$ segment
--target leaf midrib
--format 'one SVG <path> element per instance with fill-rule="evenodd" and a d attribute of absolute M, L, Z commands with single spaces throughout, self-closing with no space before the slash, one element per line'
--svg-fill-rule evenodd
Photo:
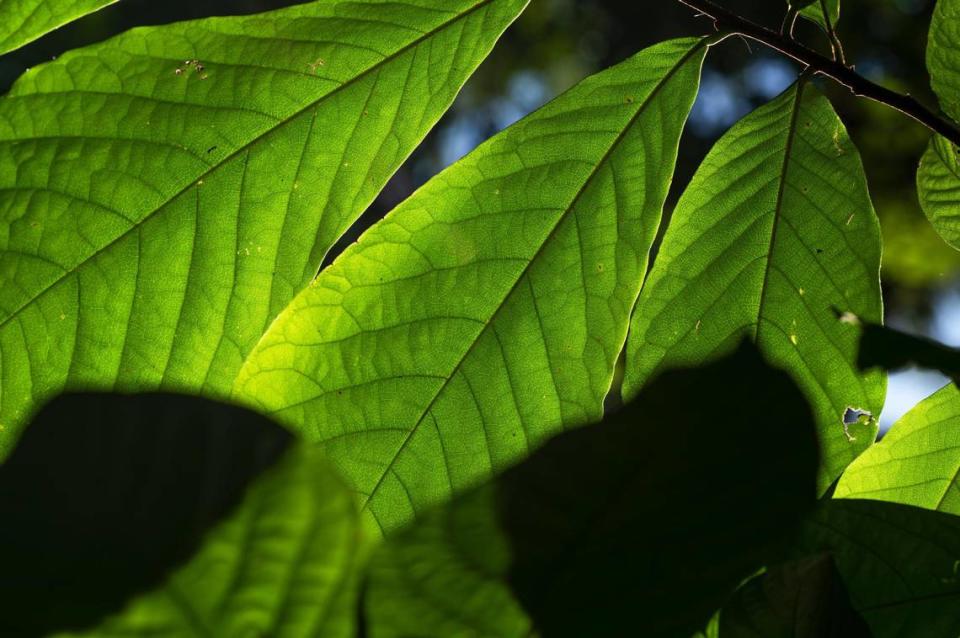
<path fill-rule="evenodd" d="M 458 370 L 469 356 L 478 342 L 526 275 L 529 269 L 549 243 L 560 226 L 577 204 L 601 169 L 661 89 L 672 79 L 679 69 L 683 68 L 695 53 L 708 44 L 707 39 L 702 39 L 687 51 L 651 91 L 644 102 L 626 124 L 586 177 L 582 184 L 545 237 L 542 243 L 520 271 L 516 279 L 453 367 L 450 373 L 438 387 L 428 403 L 406 435 L 395 453 L 375 484 L 364 497 L 360 505 L 361 510 L 368 510 L 368 505 L 380 488 L 387 475 L 391 472 L 397 460 L 402 454 L 418 429 Z M 379 526 L 379 521 L 373 516 Z"/>
<path fill-rule="evenodd" d="M 754 342 L 759 343 L 761 326 L 763 320 L 771 268 L 782 212 L 788 172 L 796 133 L 801 101 L 805 85 L 804 79 L 802 77 L 797 86 L 788 128 L 783 161 L 781 166 L 779 184 L 775 205 L 769 245 L 766 257 L 766 263 L 761 285 L 760 297 L 757 310 L 757 320 L 754 335 Z"/>
<path fill-rule="evenodd" d="M 0 322 L 0 330 L 17 317 L 25 309 L 89 263 L 137 230 L 156 215 L 193 188 L 199 180 L 203 180 L 255 145 L 263 139 L 331 97 L 346 89 L 452 25 L 497 0 L 481 0 L 474 5 L 423 34 L 371 66 L 287 116 L 278 120 L 269 127 L 225 156 L 217 163 L 196 176 L 186 181 L 183 187 L 116 237 L 68 269 L 50 283 L 24 301 Z"/>

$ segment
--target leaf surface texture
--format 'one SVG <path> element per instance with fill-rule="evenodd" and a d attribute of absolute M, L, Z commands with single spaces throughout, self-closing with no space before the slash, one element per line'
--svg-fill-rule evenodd
<path fill-rule="evenodd" d="M 900 419 L 880 441 L 869 449 L 847 468 L 836 487 L 835 496 L 839 498 L 873 499 L 900 503 L 960 515 L 960 391 L 951 383 L 921 402 Z"/>
<path fill-rule="evenodd" d="M 619 65 L 590 78 L 482 146 L 431 181 L 368 231 L 284 311 L 247 361 L 234 394 L 323 445 L 362 496 L 366 508 L 385 531 L 412 519 L 418 511 L 470 486 L 521 457 L 557 431 L 599 418 L 646 264 L 674 167 L 679 137 L 697 89 L 705 41 L 686 38 L 654 46 Z"/>
<path fill-rule="evenodd" d="M 744 335 L 751 337 L 772 361 L 793 373 L 815 407 L 823 446 L 821 486 L 824 490 L 857 454 L 874 441 L 876 423 L 844 423 L 848 407 L 878 415 L 884 400 L 885 376 L 880 372 L 861 373 L 856 366 L 858 334 L 854 327 L 837 321 L 836 309 L 851 311 L 865 320 L 879 322 L 883 313 L 879 277 L 880 255 L 879 225 L 868 194 L 860 157 L 828 101 L 809 83 L 801 83 L 740 121 L 713 148 L 680 199 L 634 313 L 627 350 L 624 393 L 629 398 L 662 366 L 692 365 L 731 347 Z M 758 435 L 777 436 L 777 421 L 760 424 L 767 415 L 758 414 Z"/>
<path fill-rule="evenodd" d="M 5 0 L 0 5 L 0 55 L 17 49 L 66 24 L 96 11 L 117 1 L 112 0 Z"/>
<path fill-rule="evenodd" d="M 203 20 L 135 30 L 99 45 L 75 51 L 27 73 L 0 102 L 0 281 L 0 453 L 36 402 L 66 386 L 131 390 L 176 389 L 216 396 L 227 394 L 243 361 L 274 317 L 315 274 L 326 251 L 363 210 L 452 101 L 459 88 L 525 4 L 525 0 L 341 0 L 300 5 L 267 14 Z"/>

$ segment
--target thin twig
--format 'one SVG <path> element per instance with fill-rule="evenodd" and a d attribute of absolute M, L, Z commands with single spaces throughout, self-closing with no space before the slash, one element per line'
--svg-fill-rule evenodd
<path fill-rule="evenodd" d="M 876 101 L 897 110 L 946 138 L 956 146 L 960 146 L 960 131 L 955 124 L 939 116 L 910 95 L 900 94 L 870 81 L 839 61 L 832 60 L 798 42 L 739 16 L 709 0 L 678 0 L 679 2 L 712 19 L 718 30 L 752 39 L 798 62 L 816 73 L 830 78 L 849 89 L 854 95 Z"/>

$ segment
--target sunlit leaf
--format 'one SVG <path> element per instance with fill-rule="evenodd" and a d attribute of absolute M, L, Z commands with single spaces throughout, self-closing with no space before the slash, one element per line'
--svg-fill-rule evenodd
<path fill-rule="evenodd" d="M 960 249 L 960 159 L 957 147 L 941 136 L 933 136 L 920 164 L 917 174 L 917 190 L 923 211 L 942 238 L 955 248 Z"/>
<path fill-rule="evenodd" d="M 885 376 L 881 371 L 859 372 L 856 363 L 859 330 L 836 319 L 833 308 L 841 308 L 873 322 L 881 321 L 882 307 L 879 281 L 880 243 L 878 223 L 870 200 L 859 155 L 828 101 L 808 81 L 792 88 L 739 122 L 714 147 L 679 201 L 633 317 L 628 345 L 624 390 L 629 398 L 660 368 L 694 364 L 733 346 L 745 335 L 755 340 L 769 358 L 792 373 L 814 406 L 824 447 L 821 486 L 824 490 L 853 458 L 873 441 L 876 430 L 875 418 L 844 422 L 851 407 L 878 416 L 885 394 Z M 781 436 L 777 418 L 762 426 L 763 436 Z"/>
<path fill-rule="evenodd" d="M 703 368 L 667 372 L 647 386 L 633 402 L 600 424 L 563 433 L 489 484 L 463 494 L 443 509 L 429 511 L 410 527 L 390 537 L 374 556 L 367 584 L 366 612 L 371 638 L 410 636 L 530 636 L 532 626 L 543 636 L 689 636 L 704 625 L 736 586 L 762 566 L 770 550 L 814 505 L 817 457 L 814 421 L 802 394 L 786 374 L 766 366 L 749 342 L 731 356 Z M 765 420 L 757 415 L 775 415 L 785 428 L 778 437 L 757 435 Z"/>
<path fill-rule="evenodd" d="M 3 0 L 0 4 L 0 55 L 18 48 L 66 24 L 100 9 L 118 0 Z"/>
<path fill-rule="evenodd" d="M 937 0 L 932 20 L 928 39 L 926 60 L 932 87 L 938 97 L 943 110 L 955 121 L 960 121 L 960 0 Z"/>
<path fill-rule="evenodd" d="M 952 382 L 920 403 L 898 421 L 879 443 L 868 450 L 849 466 L 837 485 L 835 496 L 842 498 L 863 498 L 890 501 L 960 515 L 960 391 Z"/>
<path fill-rule="evenodd" d="M 29 411 L 43 398 L 65 386 L 128 389 L 181 389 L 216 396 L 228 393 L 243 360 L 275 316 L 314 275 L 326 251 L 363 210 L 451 102 L 460 87 L 527 0 L 422 0 L 412 3 L 389 0 L 337 0 L 303 4 L 267 14 L 206 20 L 135 30 L 100 45 L 78 50 L 28 72 L 0 102 L 0 319 L 0 454 L 7 448 Z"/>
<path fill-rule="evenodd" d="M 236 397 L 253 403 L 324 447 L 363 497 L 366 509 L 385 531 L 411 519 L 416 512 L 472 485 L 530 452 L 552 433 L 599 418 L 646 264 L 674 167 L 680 133 L 696 93 L 706 42 L 685 38 L 657 45 L 585 81 L 490 141 L 435 178 L 366 233 L 284 311 L 249 358 L 238 380 Z"/>

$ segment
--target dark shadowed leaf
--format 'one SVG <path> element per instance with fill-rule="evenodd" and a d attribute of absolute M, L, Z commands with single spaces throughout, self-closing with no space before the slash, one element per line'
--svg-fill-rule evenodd
<path fill-rule="evenodd" d="M 857 365 L 863 369 L 878 367 L 887 370 L 895 370 L 911 366 L 934 370 L 954 379 L 960 378 L 960 350 L 945 345 L 928 338 L 915 336 L 898 330 L 871 323 L 863 323 Z"/>
<path fill-rule="evenodd" d="M 173 573 L 159 588 L 133 600 L 123 611 L 106 620 L 92 632 L 81 634 L 87 638 L 178 638 L 182 636 L 292 638 L 354 638 L 357 634 L 357 602 L 360 571 L 365 559 L 367 547 L 353 493 L 332 470 L 318 447 L 299 444 L 277 465 L 256 481 L 237 510 L 208 535 L 200 551 L 182 568 Z"/>
<path fill-rule="evenodd" d="M 115 610 L 133 594 L 157 583 L 172 567 L 191 556 L 207 529 L 238 504 L 249 482 L 279 458 L 292 438 L 284 429 L 247 410 L 193 397 L 159 394 L 129 396 L 105 394 L 70 394 L 57 398 L 40 411 L 7 461 L 0 468 L 0 565 L 0 635 L 27 636 L 84 626 Z"/>
<path fill-rule="evenodd" d="M 720 618 L 720 637 L 725 638 L 871 638 L 866 622 L 853 609 L 843 583 L 829 554 L 812 556 L 775 567 L 763 574 L 752 579 L 738 590 L 733 599 L 724 606 Z"/>
<path fill-rule="evenodd" d="M 388 539 L 375 555 L 367 585 L 367 611 L 371 637 L 426 635 L 527 636 L 534 627 L 545 636 L 688 636 L 703 626 L 736 586 L 763 565 L 769 548 L 796 524 L 815 502 L 817 453 L 815 429 L 809 405 L 788 375 L 765 365 L 754 347 L 748 343 L 728 357 L 700 369 L 668 371 L 651 383 L 625 409 L 596 425 L 563 433 L 489 484 L 466 493 L 446 507 L 428 512 L 409 528 Z"/>
<path fill-rule="evenodd" d="M 847 590 L 852 607 L 868 623 L 874 638 L 956 638 L 960 633 L 960 517 L 897 504 L 874 501 L 840 499 L 826 502 L 804 525 L 799 540 L 793 550 L 797 557 L 829 553 Z"/>

